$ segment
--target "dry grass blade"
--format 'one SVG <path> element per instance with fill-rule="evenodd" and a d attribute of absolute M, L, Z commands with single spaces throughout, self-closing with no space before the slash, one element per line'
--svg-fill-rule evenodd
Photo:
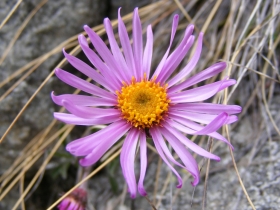
<path fill-rule="evenodd" d="M 157 200 L 156 207 L 157 209 L 160 208 L 161 203 L 162 199 L 162 198 L 166 192 L 168 187 L 169 182 L 171 185 L 172 181 L 171 183 L 172 176 L 172 172 L 171 169 L 168 173 L 168 175 L 167 175 L 163 185 L 161 189 L 161 191 L 159 195 L 158 202 Z M 172 204 L 172 199 L 170 200 L 171 202 Z"/>
<path fill-rule="evenodd" d="M 19 28 L 17 32 L 10 42 L 8 46 L 2 55 L 0 59 L 0 65 L 2 64 L 5 59 L 12 48 L 14 44 L 18 38 L 21 34 L 24 29 L 29 22 L 38 11 L 38 10 L 42 8 L 44 4 L 45 4 L 49 1 L 47 0 L 42 0 L 29 15 L 22 24 L 20 28 Z"/>
<path fill-rule="evenodd" d="M 207 209 L 207 205 L 206 207 L 207 201 L 207 187 L 209 175 L 210 162 L 210 158 L 209 160 L 208 158 L 207 163 L 205 175 L 205 180 L 204 187 L 203 198 L 202 209 L 204 209 L 202 210 Z M 208 150 L 211 152 L 212 152 L 212 146 L 213 140 L 211 139 L 208 140 L 209 142 Z"/>
<path fill-rule="evenodd" d="M 220 0 L 216 1 L 216 2 L 214 6 L 210 12 L 210 13 L 206 19 L 206 20 L 202 27 L 201 32 L 205 33 L 207 29 L 208 28 L 210 23 L 217 11 L 222 1 L 223 0 Z M 190 53 L 190 59 L 194 53 L 196 49 L 197 43 L 197 39 Z"/>
<path fill-rule="evenodd" d="M 157 210 L 157 209 L 147 196 L 145 196 L 145 198 L 151 206 L 153 209 L 153 210 Z"/>
<path fill-rule="evenodd" d="M 153 194 L 153 202 L 152 202 L 155 206 L 156 202 L 157 196 L 156 197 L 159 183 L 159 179 L 162 163 L 162 159 L 160 158 L 159 157 L 157 165 L 157 169 L 155 177 L 155 184 Z"/>
<path fill-rule="evenodd" d="M 63 48 L 63 46 L 66 50 L 74 47 L 77 45 L 77 41 L 71 43 L 72 39 L 71 37 L 70 39 L 65 42 L 64 42 L 49 52 L 32 61 L 16 71 L 11 75 L 2 81 L 0 83 L 0 88 L 7 84 L 7 83 L 11 81 L 15 78 L 19 76 L 23 73 L 29 69 L 29 71 L 24 75 L 15 83 L 14 83 L 12 87 L 11 87 L 1 96 L 0 101 L 2 101 L 10 92 L 14 90 L 14 88 L 18 86 L 20 82 L 21 82 L 24 80 L 31 74 L 43 63 L 49 58 L 55 54 L 60 53 L 61 53 L 61 48 Z M 77 39 L 77 36 L 74 36 L 75 39 Z"/>
<path fill-rule="evenodd" d="M 247 31 L 250 24 L 252 20 L 256 14 L 257 10 L 258 11 L 261 4 L 262 0 L 258 0 L 253 11 L 252 11 L 248 20 L 245 26 L 242 31 L 241 35 L 239 36 L 238 41 L 236 45 L 235 52 L 240 45 L 241 41 L 243 38 L 246 32 Z"/>
<path fill-rule="evenodd" d="M 178 0 L 174 0 L 178 7 L 184 15 L 189 22 L 192 23 L 193 22 L 191 18 L 184 8 L 180 1 Z"/>
<path fill-rule="evenodd" d="M 238 179 L 242 188 L 242 189 L 246 196 L 248 201 L 253 209 L 256 209 L 249 196 L 245 187 L 244 186 L 237 168 L 235 158 L 234 158 L 232 150 L 230 148 L 230 151 L 234 167 L 238 177 Z M 244 48 L 246 41 L 250 40 L 247 38 L 251 36 L 255 33 L 259 30 L 260 30 L 260 27 L 257 26 L 249 35 L 243 42 L 238 50 L 235 51 L 235 55 L 234 53 L 231 60 L 233 62 L 236 58 L 239 52 L 240 53 L 241 52 L 240 49 L 243 45 Z M 254 59 L 252 59 L 256 53 L 256 50 L 253 55 L 248 62 L 248 63 L 243 72 L 237 83 L 238 85 L 241 80 L 244 74 L 246 69 L 250 69 L 248 67 L 252 61 Z M 261 49 L 265 42 L 266 41 L 266 37 L 264 37 L 260 43 L 258 49 Z M 257 73 L 263 76 L 261 80 L 265 80 L 265 77 L 267 77 L 267 75 L 263 73 L 255 71 Z M 226 102 L 231 95 L 228 96 L 227 91 L 225 91 L 225 97 L 224 95 L 225 100 Z M 228 139 L 230 139 L 229 130 L 227 126 L 226 127 L 226 132 Z M 258 2 L 255 8 L 256 10 L 260 6 L 259 2 Z M 253 12 L 249 19 L 251 20 L 252 19 L 255 12 Z M 240 38 L 236 47 L 237 48 L 240 42 L 241 38 Z M 229 74 L 230 74 L 232 65 L 231 65 L 229 70 Z M 241 36 L 245 35 L 244 34 L 245 29 L 244 29 L 242 33 L 243 33 Z M 269 22 L 265 22 L 267 23 L 262 24 L 263 27 L 265 25 Z M 245 28 L 247 28 L 249 26 L 247 25 Z M 270 19 L 270 21 L 272 20 L 274 19 Z M 237 87 L 236 85 L 235 89 Z"/>
<path fill-rule="evenodd" d="M 229 63 L 234 66 L 242 67 L 244 69 L 249 70 L 261 76 L 269 79 L 275 82 L 280 83 L 280 81 L 274 78 L 269 76 L 270 75 L 264 74 L 264 73 L 253 69 L 242 65 L 235 63 L 230 63 L 232 62 L 223 61 Z"/>
<path fill-rule="evenodd" d="M 25 149 L 29 147 L 28 146 L 24 149 L 27 151 L 23 151 L 22 154 L 6 172 L 0 177 L 0 181 L 2 181 L 0 189 L 1 192 L 4 188 L 9 188 L 10 189 L 14 186 L 21 176 L 22 175 L 15 177 L 15 176 L 18 172 L 23 170 L 26 171 L 40 158 L 43 153 L 44 150 L 56 139 L 65 132 L 68 128 L 68 126 L 64 126 L 63 128 L 59 130 L 55 133 L 49 138 L 44 137 L 44 135 L 37 137 L 37 136 L 34 138 L 35 142 L 31 140 L 32 144 L 32 145 L 30 149 L 28 150 Z M 0 200 L 5 197 L 6 193 L 4 193 L 0 196 Z M 13 178 L 13 183 L 9 183 L 11 179 L 12 180 Z M 42 138 L 44 141 L 43 145 L 42 143 Z M 10 191 L 6 189 L 7 193 Z M 28 164 L 31 162 L 32 160 L 32 164 Z M 29 165 L 29 168 L 27 168 L 27 165 Z M 9 186 L 7 187 L 5 186 L 9 184 Z"/>
<path fill-rule="evenodd" d="M 265 77 L 262 77 L 261 81 L 262 81 L 261 85 L 262 89 L 261 87 L 262 92 L 262 96 L 264 103 L 266 111 L 273 125 L 273 126 L 277 132 L 280 137 L 280 131 L 277 125 L 276 124 L 275 120 L 274 120 L 270 111 L 269 108 L 266 97 L 265 84 Z M 266 61 L 263 71 L 263 73 L 266 74 L 269 63 L 267 62 Z M 280 41 L 280 36 L 278 36 L 278 37 L 274 44 L 273 48 L 276 48 L 277 44 L 278 45 Z M 271 48 L 270 52 L 269 50 L 268 59 L 270 59 L 272 55 L 273 50 Z"/>
<path fill-rule="evenodd" d="M 24 175 L 21 177 L 20 184 L 20 194 L 22 194 L 24 190 L 24 180 L 25 176 Z M 21 204 L 21 209 L 24 210 L 25 210 L 25 206 L 24 199 Z"/>
<path fill-rule="evenodd" d="M 75 189 L 88 180 L 92 177 L 102 169 L 114 159 L 120 154 L 121 150 L 121 149 L 116 152 L 109 158 L 105 161 L 97 168 L 93 171 L 86 177 L 81 181 L 77 184 L 71 189 L 67 192 L 55 202 L 46 210 L 50 210 L 52 209 L 60 203 L 58 202 L 60 202 Z"/>
<path fill-rule="evenodd" d="M 250 196 L 249 196 L 245 187 L 239 173 L 236 163 L 233 153 L 232 149 L 230 148 L 229 148 L 232 160 L 234 167 L 235 170 L 238 177 L 238 178 L 240 185 L 241 186 L 244 193 L 245 194 L 248 201 L 253 210 L 257 210 L 256 209 L 252 201 L 251 200 Z M 227 139 L 228 139 L 230 143 L 230 141 L 229 130 L 227 125 L 226 127 Z"/>
<path fill-rule="evenodd" d="M 24 198 L 33 186 L 41 174 L 45 169 L 47 165 L 55 153 L 61 145 L 61 144 L 66 138 L 73 128 L 73 126 L 69 126 L 69 127 L 63 134 L 58 141 L 54 146 L 47 157 L 42 164 L 40 168 L 35 175 L 32 180 L 21 195 L 17 202 L 16 203 L 13 208 L 13 210 L 16 210 L 19 205 L 24 199 Z"/>
<path fill-rule="evenodd" d="M 23 166 L 23 168 L 19 174 L 18 175 L 18 176 L 13 179 L 13 180 L 5 190 L 1 193 L 0 200 L 2 200 L 10 191 L 14 186 L 21 178 L 31 166 L 33 166 L 34 163 L 42 156 L 43 152 L 42 151 L 38 153 L 35 157 L 27 159 L 27 164 Z M 28 193 L 23 193 L 25 192 L 21 193 L 21 195 L 24 199 L 24 196 Z M 18 201 L 18 204 L 22 202 L 21 200 L 19 203 Z"/>
<path fill-rule="evenodd" d="M 1 23 L 0 26 L 0 31 L 1 29 L 11 17 L 21 3 L 22 1 L 23 0 L 18 0 L 17 2 L 13 7 L 9 13 Z"/>

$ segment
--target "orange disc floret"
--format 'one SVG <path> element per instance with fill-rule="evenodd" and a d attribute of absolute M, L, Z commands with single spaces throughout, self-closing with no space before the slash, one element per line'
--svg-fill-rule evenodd
<path fill-rule="evenodd" d="M 158 125 L 167 113 L 170 102 L 167 96 L 166 89 L 167 85 L 161 87 L 160 83 L 156 83 L 154 78 L 148 82 L 144 74 L 144 78 L 141 82 L 137 82 L 133 76 L 130 85 L 125 83 L 120 92 L 117 91 L 118 99 L 118 108 L 121 110 L 123 118 L 130 122 L 134 127 L 143 128 L 143 129 L 152 127 L 154 125 Z"/>

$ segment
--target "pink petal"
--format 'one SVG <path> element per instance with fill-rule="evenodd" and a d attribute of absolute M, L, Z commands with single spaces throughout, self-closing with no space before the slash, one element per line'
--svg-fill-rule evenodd
<path fill-rule="evenodd" d="M 129 132 L 124 142 L 121 153 L 121 158 L 120 156 L 121 161 L 121 165 L 124 177 L 127 183 L 131 197 L 131 198 L 135 198 L 137 193 L 137 188 L 135 175 L 134 168 L 134 163 L 136 148 L 139 136 L 139 130 L 135 128 L 132 128 Z"/>
<path fill-rule="evenodd" d="M 67 210 L 67 208 L 68 208 L 70 204 L 70 200 L 66 197 L 67 198 L 64 198 L 58 206 L 57 206 L 59 210 Z"/>
<path fill-rule="evenodd" d="M 101 134 L 105 134 L 100 137 L 104 140 L 97 146 L 84 158 L 79 161 L 82 166 L 89 166 L 97 162 L 104 154 L 107 150 L 111 147 L 128 131 L 131 126 L 124 121 L 122 120 L 123 121 L 119 121 L 112 124 L 110 128 L 110 126 L 106 127 L 111 129 L 106 129 L 106 131 L 100 130 L 104 132 Z"/>
<path fill-rule="evenodd" d="M 130 42 L 126 28 L 122 19 L 120 13 L 121 8 L 119 8 L 118 13 L 118 31 L 120 39 L 120 40 L 125 57 L 128 68 L 132 71 L 134 76 L 137 80 L 140 79 L 138 76 L 135 65 L 134 60 L 134 59 Z M 142 37 L 142 34 L 141 35 Z"/>
<path fill-rule="evenodd" d="M 187 134 L 191 134 L 194 135 L 196 131 L 199 131 L 205 128 L 205 127 L 200 125 L 196 123 L 178 116 L 171 114 L 168 116 L 173 120 L 177 121 L 178 122 L 182 124 L 179 124 L 173 121 L 169 121 L 169 123 L 170 125 L 178 130 Z M 233 150 L 233 146 L 228 142 L 226 138 L 225 138 L 220 134 L 216 132 L 211 132 L 213 133 L 206 134 L 209 136 L 224 142 L 230 146 Z M 188 127 L 185 127 L 186 126 Z M 190 130 L 191 129 L 193 130 Z"/>
<path fill-rule="evenodd" d="M 61 69 L 57 68 L 55 71 L 56 76 L 61 80 L 71 86 L 86 92 L 94 95 L 99 96 L 103 98 L 114 99 L 116 98 L 116 96 L 109 92 L 86 81 L 79 78 Z"/>
<path fill-rule="evenodd" d="M 173 58 L 169 57 L 171 61 L 168 67 L 167 65 L 166 67 L 168 71 L 161 80 L 162 83 L 166 82 L 166 81 L 178 66 L 180 63 L 185 57 L 185 56 L 193 44 L 194 40 L 194 36 L 192 34 L 188 40 L 187 44 L 184 47 L 181 51 L 177 53 L 175 58 Z"/>
<path fill-rule="evenodd" d="M 79 59 L 73 56 L 66 53 L 65 49 L 63 49 L 63 51 L 64 55 L 70 64 L 78 70 L 98 83 L 106 88 L 112 92 L 114 92 L 115 91 L 111 89 L 109 83 L 108 85 L 108 80 L 105 79 L 101 74 L 97 73 L 95 69 L 92 68 L 88 65 Z"/>
<path fill-rule="evenodd" d="M 199 131 L 198 131 L 194 134 L 201 135 L 208 134 L 214 132 L 218 130 L 225 124 L 228 119 L 228 117 L 229 117 L 227 113 L 223 112 L 224 113 L 219 114 L 216 118 L 212 120 L 209 124 Z"/>
<path fill-rule="evenodd" d="M 153 51 L 153 34 L 152 29 L 150 24 L 147 28 L 147 38 L 146 45 L 144 50 L 143 59 L 143 72 L 147 74 L 147 78 L 150 78 L 150 73 L 151 63 Z"/>
<path fill-rule="evenodd" d="M 159 133 L 158 138 L 158 142 L 162 150 L 168 159 L 173 163 L 178 166 L 187 170 L 186 167 L 181 164 L 175 160 L 166 144 L 160 133 L 161 133 L 159 129 L 155 127 L 154 129 Z"/>
<path fill-rule="evenodd" d="M 111 115 L 105 116 L 101 118 L 87 119 L 79 117 L 75 116 L 77 115 L 62 113 L 58 112 L 54 112 L 54 118 L 67 124 L 81 125 L 85 125 L 89 126 L 94 125 L 101 125 L 111 123 L 120 119 L 120 114 L 118 113 Z"/>
<path fill-rule="evenodd" d="M 78 204 L 78 203 L 71 201 L 69 207 L 66 209 L 69 210 L 67 209 L 75 210 L 79 207 Z"/>
<path fill-rule="evenodd" d="M 164 127 L 168 130 L 186 146 L 196 153 L 202 156 L 219 161 L 220 161 L 220 158 L 218 156 L 214 155 L 211 153 L 205 150 L 190 140 L 185 136 L 169 125 L 168 121 L 167 121 L 163 124 L 163 128 Z"/>
<path fill-rule="evenodd" d="M 180 44 L 168 58 L 164 66 L 163 67 L 161 72 L 157 79 L 159 81 L 163 83 L 166 81 L 166 80 L 173 72 L 178 66 L 185 56 L 192 45 L 194 40 L 194 36 L 191 36 L 192 33 L 194 28 L 194 25 L 189 25 L 186 30 L 183 38 Z"/>
<path fill-rule="evenodd" d="M 184 111 L 180 111 L 173 109 L 175 108 L 170 108 L 170 113 L 171 113 L 177 116 L 183 117 L 190 120 L 201 123 L 206 124 L 208 124 L 214 120 L 217 116 L 218 115 L 207 114 L 201 113 L 197 113 Z M 234 114 L 233 116 L 226 117 L 225 124 L 229 124 L 234 122 L 238 119 L 237 118 Z M 224 113 L 226 112 L 221 112 Z"/>
<path fill-rule="evenodd" d="M 173 19 L 171 35 L 170 42 L 169 46 L 167 50 L 159 64 L 152 77 L 152 78 L 157 77 L 159 76 L 165 63 L 168 56 L 169 52 L 171 48 L 172 43 L 174 39 L 178 24 L 179 20 L 179 16 L 176 14 Z"/>
<path fill-rule="evenodd" d="M 101 73 L 108 81 L 108 83 L 112 89 L 116 90 L 120 88 L 122 84 L 121 81 L 118 81 L 115 75 L 116 73 L 115 69 L 111 69 L 106 65 L 94 51 L 89 48 L 86 38 L 82 34 L 78 36 L 78 39 L 81 47 L 83 51 L 89 60 Z"/>
<path fill-rule="evenodd" d="M 129 70 L 122 53 L 115 38 L 115 37 L 111 23 L 109 19 L 107 18 L 104 19 L 104 24 L 107 34 L 109 41 L 110 44 L 111 50 L 116 61 L 118 61 L 119 64 L 124 71 L 126 76 L 126 78 L 125 82 L 130 82 L 130 81 L 132 77 L 133 76 L 131 71 Z"/>
<path fill-rule="evenodd" d="M 182 104 L 176 104 L 172 106 L 173 109 L 180 110 L 187 110 L 191 112 L 203 113 L 212 114 L 220 114 L 221 112 L 225 112 L 229 114 L 236 114 L 241 112 L 242 110 L 242 108 L 240 106 L 234 105 L 212 104 L 214 103 L 184 103 Z"/>
<path fill-rule="evenodd" d="M 170 88 L 169 89 L 169 93 L 172 93 L 177 92 L 191 86 L 207 79 L 212 77 L 216 75 L 222 71 L 226 68 L 226 63 L 224 62 L 220 62 L 215 64 L 200 72 L 192 77 L 189 78 L 185 81 L 177 85 Z"/>
<path fill-rule="evenodd" d="M 102 144 L 108 139 L 112 136 L 116 135 L 120 135 L 118 133 L 119 129 L 125 128 L 125 125 L 123 120 L 118 120 L 110 125 L 90 135 L 81 138 L 71 142 L 66 146 L 66 150 L 72 154 L 76 156 L 83 156 L 87 155 L 92 152 L 92 150 L 98 146 L 98 145 Z"/>
<path fill-rule="evenodd" d="M 226 122 L 228 119 L 228 114 L 224 112 L 219 115 L 214 117 L 213 118 L 212 120 L 208 122 L 209 124 L 202 129 L 192 134 L 197 135 L 203 135 L 211 133 L 216 131 L 222 127 Z M 171 111 L 172 115 L 169 117 L 174 116 L 176 116 L 183 117 L 178 114 L 175 114 L 172 112 Z M 186 119 L 188 119 L 187 116 Z M 185 118 L 184 116 L 183 118 Z"/>
<path fill-rule="evenodd" d="M 125 78 L 124 73 L 120 68 L 120 67 L 117 62 L 114 58 L 112 54 L 103 41 L 90 27 L 86 26 L 84 26 L 84 29 L 87 33 L 91 41 L 91 42 L 97 51 L 108 67 L 116 72 L 115 75 L 118 79 L 119 81 L 123 81 Z"/>
<path fill-rule="evenodd" d="M 230 115 L 225 123 L 226 124 L 231 124 L 237 121 L 238 121 L 238 117 L 236 115 L 232 115 L 231 117 Z"/>
<path fill-rule="evenodd" d="M 171 103 L 179 103 L 194 102 L 206 100 L 214 95 L 218 92 L 236 83 L 236 82 L 237 81 L 229 79 L 231 80 L 224 80 L 216 82 L 189 90 L 184 91 L 177 93 L 171 93 L 170 95 L 168 91 L 168 93 L 170 97 Z"/>
<path fill-rule="evenodd" d="M 87 119 L 102 118 L 107 116 L 111 116 L 118 115 L 121 117 L 121 113 L 118 109 L 112 108 L 96 108 L 90 107 L 78 106 L 73 104 L 68 101 L 65 100 L 62 102 L 64 107 L 71 113 L 79 117 Z"/>
<path fill-rule="evenodd" d="M 53 101 L 58 105 L 63 106 L 62 101 L 65 100 L 75 105 L 82 106 L 116 106 L 117 102 L 116 99 L 112 100 L 113 99 L 102 98 L 91 96 L 82 95 L 66 94 L 61 95 L 57 96 L 54 95 L 54 92 L 52 92 L 51 95 Z"/>
<path fill-rule="evenodd" d="M 177 188 L 181 188 L 182 186 L 182 179 L 181 177 L 171 164 L 169 163 L 165 156 L 159 143 L 160 139 L 160 133 L 156 130 L 153 128 L 151 128 L 150 131 L 150 133 L 154 142 L 156 148 L 159 154 L 163 160 L 173 172 L 177 177 L 178 183 Z"/>
<path fill-rule="evenodd" d="M 145 196 L 147 195 L 146 190 L 145 192 L 144 184 L 143 184 L 146 172 L 147 164 L 147 151 L 146 138 L 146 134 L 144 132 L 140 132 L 140 164 L 141 166 L 140 171 L 140 175 L 138 185 L 138 190 L 140 194 L 140 195 Z"/>
<path fill-rule="evenodd" d="M 75 156 L 85 156 L 91 153 L 94 148 L 95 148 L 102 143 L 103 139 L 96 139 L 95 134 L 97 133 L 94 133 L 90 135 L 74 141 L 69 143 L 67 146 L 66 150 Z M 70 144 L 73 143 L 75 144 Z"/>
<path fill-rule="evenodd" d="M 168 86 L 170 87 L 177 83 L 178 82 L 183 78 L 185 77 L 193 70 L 197 63 L 199 59 L 201 53 L 203 40 L 203 35 L 202 31 L 199 35 L 196 51 L 195 52 L 189 63 L 175 76 L 170 80 L 168 82 Z"/>
<path fill-rule="evenodd" d="M 139 78 L 143 77 L 142 61 L 143 57 L 143 49 L 142 32 L 142 28 L 140 19 L 138 13 L 138 8 L 136 8 L 134 9 L 133 18 L 133 27 L 132 31 L 133 37 L 133 45 L 134 59 L 137 77 L 137 78 L 141 79 Z"/>
<path fill-rule="evenodd" d="M 178 155 L 184 164 L 187 171 L 189 171 L 192 175 L 194 179 L 194 180 L 192 183 L 193 186 L 196 186 L 199 182 L 199 169 L 197 164 L 194 158 L 193 157 L 181 142 L 177 140 L 177 138 L 171 133 L 163 127 L 164 128 L 159 128 L 159 129 L 175 151 Z"/>
<path fill-rule="evenodd" d="M 70 143 L 67 144 L 66 149 L 68 151 L 71 153 L 75 153 L 75 150 L 80 147 L 85 145 L 94 147 L 100 143 L 100 142 L 104 140 L 99 137 L 105 134 L 103 133 L 108 131 L 107 130 L 112 128 L 113 127 L 117 125 L 114 123 L 113 123 L 98 131 L 87 136 L 85 136 L 83 137 L 70 142 Z M 118 120 L 117 122 L 117 124 L 122 120 Z"/>
<path fill-rule="evenodd" d="M 190 128 L 189 129 L 188 124 L 184 124 L 185 126 L 182 125 L 177 123 L 178 122 L 173 121 L 175 120 L 179 122 L 177 119 L 177 118 L 185 120 L 187 120 L 187 119 L 171 114 L 168 115 L 168 117 L 173 120 L 170 120 L 169 123 L 170 125 L 178 130 L 179 130 L 187 134 L 195 135 L 193 134 L 195 134 L 197 130 L 192 129 L 194 128 Z M 186 126 L 188 127 L 185 127 Z"/>

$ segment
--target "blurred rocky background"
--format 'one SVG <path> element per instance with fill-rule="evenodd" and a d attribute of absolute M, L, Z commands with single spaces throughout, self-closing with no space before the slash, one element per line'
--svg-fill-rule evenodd
<path fill-rule="evenodd" d="M 108 17 L 113 20 L 117 15 L 117 8 L 122 7 L 122 14 L 126 14 L 132 11 L 135 6 L 142 6 L 150 2 L 146 0 L 139 0 L 135 1 L 129 0 L 85 0 L 81 1 L 65 0 L 51 0 L 47 1 L 31 0 L 24 0 L 14 14 L 0 31 L 0 52 L 3 53 L 27 16 L 41 3 L 45 2 L 42 8 L 37 12 L 24 29 L 5 60 L 0 67 L 0 82 L 7 78 L 19 68 L 49 51 L 62 42 L 70 37 L 83 31 L 83 25 L 95 26 L 103 22 L 104 17 Z M 50 123 L 53 118 L 52 114 L 54 105 L 50 99 L 50 93 L 52 90 L 52 81 L 47 84 L 39 94 L 13 128 L 0 147 L 0 175 L 10 165 L 21 150 L 31 138 Z M 42 65 L 3 100 L 0 103 L 0 135 L 2 135 L 27 101 L 40 85 L 58 62 L 63 57 L 62 53 L 54 56 Z M 0 20 L 4 20 L 11 9 L 16 3 L 16 0 L 4 0 L 0 2 Z M 10 87 L 13 83 L 11 82 L 0 89 L 0 95 L 4 94 Z"/>
<path fill-rule="evenodd" d="M 122 6 L 122 14 L 126 14 L 132 11 L 135 6 L 142 6 L 152 1 L 145 0 L 84 0 L 80 1 L 68 0 L 25 0 L 20 3 L 19 7 L 0 31 L 0 53 L 2 57 L 4 52 L 24 21 L 38 5 L 43 4 L 43 5 L 28 23 L 17 40 L 4 61 L 0 66 L 0 81 L 2 82 L 17 70 L 38 57 L 53 49 L 53 48 L 67 39 L 83 31 L 83 25 L 93 26 L 102 24 L 104 17 L 108 17 L 111 19 L 117 18 L 117 9 Z M 54 105 L 50 98 L 50 93 L 54 88 L 54 80 L 51 80 L 35 98 L 24 113 L 19 119 L 8 135 L 0 146 L 0 174 L 2 174 L 13 162 L 27 143 L 53 120 Z M 6 97 L 0 101 L 0 136 L 2 136 L 21 109 L 55 66 L 63 57 L 62 53 L 58 53 L 50 58 L 45 62 L 32 74 L 23 81 Z M 1 23 L 18 1 L 17 0 L 0 0 L 0 21 Z M 0 88 L 0 95 L 3 95 L 19 77 L 15 77 L 17 78 Z M 0 203 L 0 209 L 10 209 L 14 200 L 11 200 L 11 204 L 7 203 Z"/>
<path fill-rule="evenodd" d="M 135 6 L 141 7 L 155 1 L 153 0 L 83 0 L 79 1 L 69 0 L 23 0 L 19 7 L 0 31 L 0 57 L 5 51 L 25 20 L 38 5 L 44 4 L 31 19 L 23 30 L 0 67 L 0 84 L 17 70 L 33 60 L 49 51 L 67 39 L 83 31 L 83 25 L 95 26 L 102 23 L 104 17 L 117 18 L 117 9 L 121 6 L 123 15 L 131 12 Z M 245 75 L 233 96 L 231 102 L 247 107 L 244 111 L 242 120 L 238 124 L 231 132 L 232 143 L 235 147 L 234 153 L 242 179 L 255 206 L 259 210 L 278 210 L 280 205 L 280 149 L 279 136 L 267 115 L 263 102 L 259 83 L 260 77 L 250 72 Z M 52 78 L 37 95 L 0 145 L 0 175 L 4 173 L 12 164 L 30 140 L 47 126 L 53 119 L 53 111 L 57 110 L 50 98 L 50 91 L 55 90 L 69 92 L 66 85 Z M 223 158 L 220 163 L 211 163 L 209 173 L 206 209 L 221 210 L 247 210 L 251 209 L 238 181 L 227 146 L 222 145 L 214 152 Z M 92 178 L 89 183 L 89 209 L 103 210 L 127 210 L 131 209 L 140 210 L 152 209 L 147 200 L 141 197 L 131 200 L 123 188 L 124 182 L 117 157 L 104 171 Z M 21 109 L 47 76 L 60 61 L 63 57 L 62 52 L 52 56 L 23 81 L 9 94 L 4 99 L 0 98 L 0 136 L 2 136 Z M 26 210 L 32 210 L 45 209 L 58 199 L 61 194 L 71 188 L 75 183 L 77 165 L 73 157 L 69 156 L 66 169 L 62 169 L 55 175 L 47 171 L 40 179 L 26 199 Z M 254 8 L 257 2 L 262 2 L 257 20 L 252 21 L 256 26 L 267 11 L 271 10 L 274 1 L 245 1 L 246 9 L 240 6 L 240 1 L 231 1 L 227 0 L 222 3 L 212 23 L 217 27 L 209 27 L 207 40 L 208 44 L 203 52 L 207 56 L 217 56 L 210 50 L 218 45 L 215 39 L 222 39 L 222 29 L 229 14 L 236 12 L 235 21 L 239 10 L 243 13 L 238 30 L 242 30 Z M 169 184 L 167 190 L 156 195 L 156 199 L 161 201 L 158 210 L 172 209 L 177 210 L 202 209 L 204 182 L 205 166 L 202 171 L 201 183 L 194 190 L 188 179 L 181 190 L 175 190 L 176 180 L 172 178 L 173 195 L 170 195 Z M 189 13 L 195 20 L 200 29 L 205 20 L 199 18 L 208 16 L 216 1 L 183 1 L 190 2 L 185 9 L 194 8 Z M 149 191 L 153 192 L 158 163 L 158 156 L 149 151 L 149 163 L 145 185 Z M 275 83 L 273 94 L 268 104 L 271 113 L 277 127 L 280 128 L 279 96 L 280 90 L 279 83 Z M 19 196 L 19 189 L 17 185 L 0 203 L 0 209 L 7 210 L 12 209 Z M 0 0 L 0 22 L 4 19 L 18 0 Z M 158 193 L 165 187 L 167 176 L 170 172 L 163 163 L 158 181 Z M 9 90 L 20 77 L 20 75 L 0 88 L 0 97 Z M 264 61 L 259 57 L 251 67 L 260 71 L 263 69 Z M 33 177 L 40 164 L 40 161 L 26 175 L 26 184 Z M 253 37 L 244 56 L 252 55 L 252 47 L 255 43 Z M 54 161 L 47 166 L 51 168 L 65 166 L 64 162 L 54 166 Z M 76 132 L 78 136 L 85 128 L 79 127 L 72 135 L 71 140 Z M 269 49 L 269 40 L 261 50 L 267 53 Z M 165 41 L 168 43 L 170 29 L 166 29 Z M 273 63 L 279 75 L 279 64 L 274 59 Z M 272 80 L 267 79 L 267 91 L 271 88 Z M 67 159 L 67 154 L 62 147 L 60 155 Z M 279 34 L 279 24 L 275 28 L 275 34 Z M 279 55 L 279 43 L 274 53 Z M 262 37 L 265 32 L 261 31 L 256 37 Z M 157 37 L 157 44 L 161 45 L 162 40 Z M 170 205 L 171 196 L 175 200 L 174 204 Z M 270 68 L 270 75 L 275 75 Z M 220 50 L 225 54 L 227 49 Z M 217 59 L 224 57 L 218 54 Z M 180 18 L 184 18 L 184 14 L 180 14 Z M 241 64 L 246 65 L 247 59 Z M 200 16 L 196 17 L 198 9 Z M 161 50 L 155 49 L 156 53 Z M 215 37 L 217 32 L 219 38 Z"/>

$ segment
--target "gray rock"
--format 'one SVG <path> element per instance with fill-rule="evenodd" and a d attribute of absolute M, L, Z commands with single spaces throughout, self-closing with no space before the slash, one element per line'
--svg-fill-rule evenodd
<path fill-rule="evenodd" d="M 122 11 L 122 15 L 130 12 L 134 6 L 140 2 L 140 5 L 148 1 L 136 1 L 132 2 L 122 1 L 114 2 L 116 1 L 86 0 L 81 1 L 65 0 L 49 0 L 33 17 L 23 31 L 6 58 L 0 67 L 0 81 L 2 81 L 21 67 L 25 65 L 29 62 L 48 52 L 65 40 L 83 31 L 83 25 L 87 24 L 91 26 L 94 26 L 102 23 L 104 16 L 116 17 L 117 12 L 116 7 L 126 4 Z M 50 98 L 50 92 L 62 84 L 55 78 L 50 80 L 47 84 L 31 103 L 4 140 L 0 147 L 0 174 L 2 174 L 13 162 L 27 143 L 53 120 L 54 105 Z M 17 86 L 4 100 L 0 102 L 0 136 L 2 136 L 17 114 L 55 66 L 63 57 L 62 53 L 58 53 L 50 58 L 43 64 L 31 75 Z M 2 55 L 10 42 L 21 25 L 30 13 L 41 1 L 37 0 L 27 0 L 21 2 L 20 6 L 6 24 L 0 31 L 0 54 Z M 16 0 L 5 0 L 0 2 L 0 20 L 3 20 L 16 3 Z M 10 209 L 17 193 L 11 193 L 10 202 L 1 202 L 0 209 Z M 0 96 L 9 89 L 15 82 L 19 78 L 16 78 L 0 89 Z M 63 84 L 64 88 L 68 85 Z"/>
<path fill-rule="evenodd" d="M 2 81 L 18 69 L 34 59 L 46 53 L 68 38 L 82 31 L 83 24 L 87 24 L 91 25 L 100 23 L 104 14 L 105 10 L 98 9 L 94 2 L 88 0 L 86 1 L 50 1 L 43 6 L 35 15 L 24 30 L 0 68 L 0 81 Z M 50 99 L 49 94 L 52 89 L 53 79 L 44 87 L 19 120 L 1 145 L 0 152 L 3 155 L 0 161 L 0 173 L 7 169 L 23 147 L 31 138 L 50 123 L 52 119 L 53 104 Z M 0 122 L 1 129 L 0 134 L 3 134 L 6 129 L 20 110 L 50 72 L 61 57 L 60 53 L 54 56 L 41 66 L 30 76 L 12 91 L 0 104 L 0 113 L 1 117 Z M 16 12 L 1 30 L 0 35 L 1 42 L 0 47 L 2 54 L 23 21 L 40 1 L 32 1 L 23 1 Z M 1 1 L 0 19 L 4 19 L 7 14 L 16 1 Z M 1 89 L 0 92 L 2 94 L 16 81 L 15 79 Z M 14 150 L 14 155 L 10 156 L 8 150 Z M 97 1 L 100 5 L 102 1 Z M 96 15 L 95 19 L 92 14 Z"/>

